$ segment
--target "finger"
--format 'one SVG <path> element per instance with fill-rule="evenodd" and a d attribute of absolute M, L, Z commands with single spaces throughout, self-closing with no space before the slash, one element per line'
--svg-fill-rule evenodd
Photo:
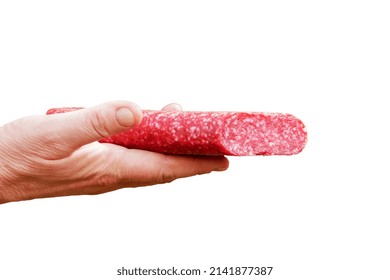
<path fill-rule="evenodd" d="M 163 107 L 162 111 L 182 111 L 182 108 L 180 104 L 176 103 L 171 103 Z"/>
<path fill-rule="evenodd" d="M 124 101 L 117 101 L 103 104 L 89 108 L 62 114 L 48 115 L 47 120 L 42 126 L 43 133 L 53 135 L 54 141 L 72 150 L 74 150 L 86 144 L 114 135 L 130 128 L 140 123 L 142 119 L 142 111 L 136 104 Z"/>
<path fill-rule="evenodd" d="M 176 179 L 197 175 L 209 173 L 213 171 L 223 171 L 227 169 L 229 165 L 228 159 L 222 156 L 189 156 L 169 155 L 139 150 L 127 150 L 122 158 L 122 172 L 121 177 L 130 182 L 136 182 L 147 185 L 170 182 Z M 134 160 L 136 157 L 137 161 Z"/>

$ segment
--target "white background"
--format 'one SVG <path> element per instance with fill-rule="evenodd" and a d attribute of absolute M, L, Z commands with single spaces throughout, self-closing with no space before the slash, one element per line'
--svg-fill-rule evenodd
<path fill-rule="evenodd" d="M 307 126 L 310 140 L 301 155 L 289 157 L 264 157 L 230 158 L 231 166 L 226 172 L 178 180 L 170 184 L 136 189 L 126 189 L 103 195 L 45 199 L 0 205 L 0 279 L 158 279 L 154 277 L 118 277 L 115 270 L 122 267 L 182 267 L 207 269 L 211 266 L 274 266 L 274 272 L 267 279 L 390 279 L 389 263 L 390 255 L 389 102 L 385 98 L 390 93 L 390 8 L 386 1 L 208 1 L 0 1 L 0 124 L 26 115 L 43 114 L 49 108 L 59 106 L 92 106 L 102 102 L 121 99 L 134 101 L 143 108 L 158 109 L 170 102 L 180 102 L 186 110 L 221 110 L 289 112 L 301 118 Z M 205 275 L 195 279 L 224 279 Z M 256 279 L 256 277 L 232 277 L 228 279 Z"/>

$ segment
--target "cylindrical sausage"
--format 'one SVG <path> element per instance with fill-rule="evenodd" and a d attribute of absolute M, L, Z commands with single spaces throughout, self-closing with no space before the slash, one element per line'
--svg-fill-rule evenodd
<path fill-rule="evenodd" d="M 169 154 L 198 155 L 229 155 L 240 156 L 263 155 L 291 155 L 299 153 L 304 147 L 307 141 L 307 135 L 304 123 L 292 115 L 279 113 L 235 112 L 225 112 L 157 111 L 145 110 L 143 114 L 143 119 L 140 124 L 126 131 L 110 137 L 102 139 L 98 142 L 115 144 L 134 149 L 140 149 Z M 61 113 L 81 109 L 80 108 L 58 108 L 49 110 L 46 114 Z"/>

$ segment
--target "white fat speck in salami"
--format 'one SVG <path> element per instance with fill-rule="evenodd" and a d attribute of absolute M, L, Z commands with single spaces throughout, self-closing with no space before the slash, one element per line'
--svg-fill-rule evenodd
<path fill-rule="evenodd" d="M 292 155 L 301 152 L 307 141 L 307 134 L 304 123 L 292 115 L 279 113 L 235 112 L 193 112 L 185 111 L 177 112 L 155 111 L 143 111 L 143 119 L 140 124 L 126 131 L 105 139 L 100 140 L 101 143 L 111 143 L 134 149 L 140 149 L 169 154 L 198 155 L 228 155 L 241 156 L 264 155 Z M 57 108 L 49 110 L 46 114 L 61 113 L 75 110 L 79 108 Z"/>

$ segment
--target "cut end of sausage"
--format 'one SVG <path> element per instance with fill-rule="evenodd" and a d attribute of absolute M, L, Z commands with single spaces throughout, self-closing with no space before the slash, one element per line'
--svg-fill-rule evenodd
<path fill-rule="evenodd" d="M 238 156 L 271 155 L 292 155 L 300 153 L 307 143 L 307 134 L 306 129 L 302 121 L 290 114 L 270 113 L 240 113 L 232 115 L 228 118 L 225 125 L 220 133 L 221 141 L 220 139 L 221 147 L 225 148 L 226 154 Z"/>

